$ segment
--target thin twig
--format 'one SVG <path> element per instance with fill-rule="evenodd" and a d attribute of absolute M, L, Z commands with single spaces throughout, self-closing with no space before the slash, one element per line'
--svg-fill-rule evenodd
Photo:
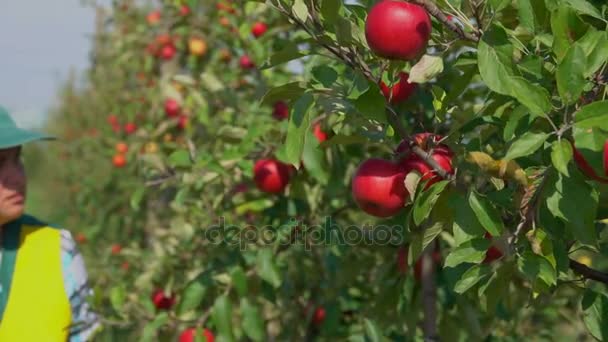
<path fill-rule="evenodd" d="M 432 0 L 411 0 L 411 2 L 415 3 L 423 7 L 434 17 L 441 22 L 451 30 L 457 34 L 463 39 L 475 42 L 477 42 L 480 40 L 478 31 L 473 34 L 466 32 L 459 26 L 453 22 L 448 19 L 446 15 L 442 12 Z"/>
<path fill-rule="evenodd" d="M 569 258 L 569 267 L 576 273 L 584 277 L 584 278 L 594 280 L 602 283 L 608 285 L 608 274 L 591 268 L 583 264 Z"/>

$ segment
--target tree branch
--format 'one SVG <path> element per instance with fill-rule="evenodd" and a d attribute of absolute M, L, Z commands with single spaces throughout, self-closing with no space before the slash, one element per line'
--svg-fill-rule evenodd
<path fill-rule="evenodd" d="M 437 289 L 435 282 L 435 264 L 433 258 L 433 251 L 435 244 L 434 243 L 428 245 L 422 256 L 422 296 L 424 315 L 423 327 L 424 339 L 425 342 L 429 342 L 438 341 L 437 326 L 437 310 L 436 305 L 437 301 L 436 294 Z"/>
<path fill-rule="evenodd" d="M 295 23 L 299 27 L 305 31 L 320 45 L 345 63 L 354 70 L 360 71 L 370 81 L 376 83 L 378 82 L 369 66 L 365 62 L 361 56 L 354 51 L 349 51 L 348 49 L 336 46 L 320 41 L 314 31 L 279 3 L 275 7 L 276 9 Z M 409 139 L 409 136 L 398 115 L 392 107 L 387 103 L 385 107 L 386 111 L 387 119 L 399 137 L 403 140 L 410 141 L 410 149 L 426 163 L 431 166 L 438 175 L 445 179 L 450 179 L 452 178 L 432 157 L 430 153 L 428 153 L 415 144 L 415 142 Z M 435 10 L 448 22 L 445 16 L 435 5 L 431 3 Z M 459 29 L 455 24 L 450 24 Z M 313 22 L 316 20 L 313 17 Z"/>
<path fill-rule="evenodd" d="M 441 22 L 451 30 L 457 34 L 463 39 L 475 42 L 479 42 L 479 32 L 476 32 L 476 34 L 472 34 L 464 31 L 464 29 L 448 19 L 446 15 L 442 12 L 432 0 L 409 0 L 423 7 L 434 17 Z"/>
<path fill-rule="evenodd" d="M 608 274 L 591 268 L 583 264 L 569 258 L 569 267 L 576 273 L 584 277 L 584 278 L 594 280 L 602 283 L 608 285 Z"/>

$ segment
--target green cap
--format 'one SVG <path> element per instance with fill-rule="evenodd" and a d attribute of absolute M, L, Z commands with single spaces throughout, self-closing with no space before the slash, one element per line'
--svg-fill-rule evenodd
<path fill-rule="evenodd" d="M 40 140 L 51 140 L 55 139 L 54 137 L 39 133 L 22 129 L 17 126 L 8 113 L 6 109 L 0 106 L 0 149 L 5 149 L 22 145 L 29 142 Z"/>

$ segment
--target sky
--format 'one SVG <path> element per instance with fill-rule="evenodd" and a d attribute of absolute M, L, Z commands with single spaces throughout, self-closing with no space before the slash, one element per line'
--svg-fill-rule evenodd
<path fill-rule="evenodd" d="M 82 73 L 88 65 L 89 51 L 91 46 L 89 38 L 94 28 L 94 11 L 92 7 L 83 5 L 80 0 L 19 0 L 17 1 L 2 1 L 0 15 L 0 104 L 7 108 L 19 125 L 23 127 L 38 127 L 43 124 L 48 110 L 53 104 L 59 89 L 71 70 Z M 111 1 L 102 1 L 103 4 Z"/>

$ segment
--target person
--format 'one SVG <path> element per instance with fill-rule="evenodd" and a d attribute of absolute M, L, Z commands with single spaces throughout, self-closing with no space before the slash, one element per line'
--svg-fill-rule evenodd
<path fill-rule="evenodd" d="M 1 243 L 0 256 L 0 341 L 41 342 L 72 342 L 89 341 L 100 327 L 97 315 L 92 310 L 86 299 L 93 293 L 89 286 L 84 262 L 69 231 L 45 223 L 25 213 L 27 178 L 21 158 L 22 145 L 39 140 L 52 140 L 56 138 L 47 135 L 19 128 L 4 108 L 0 106 L 0 236 Z"/>

